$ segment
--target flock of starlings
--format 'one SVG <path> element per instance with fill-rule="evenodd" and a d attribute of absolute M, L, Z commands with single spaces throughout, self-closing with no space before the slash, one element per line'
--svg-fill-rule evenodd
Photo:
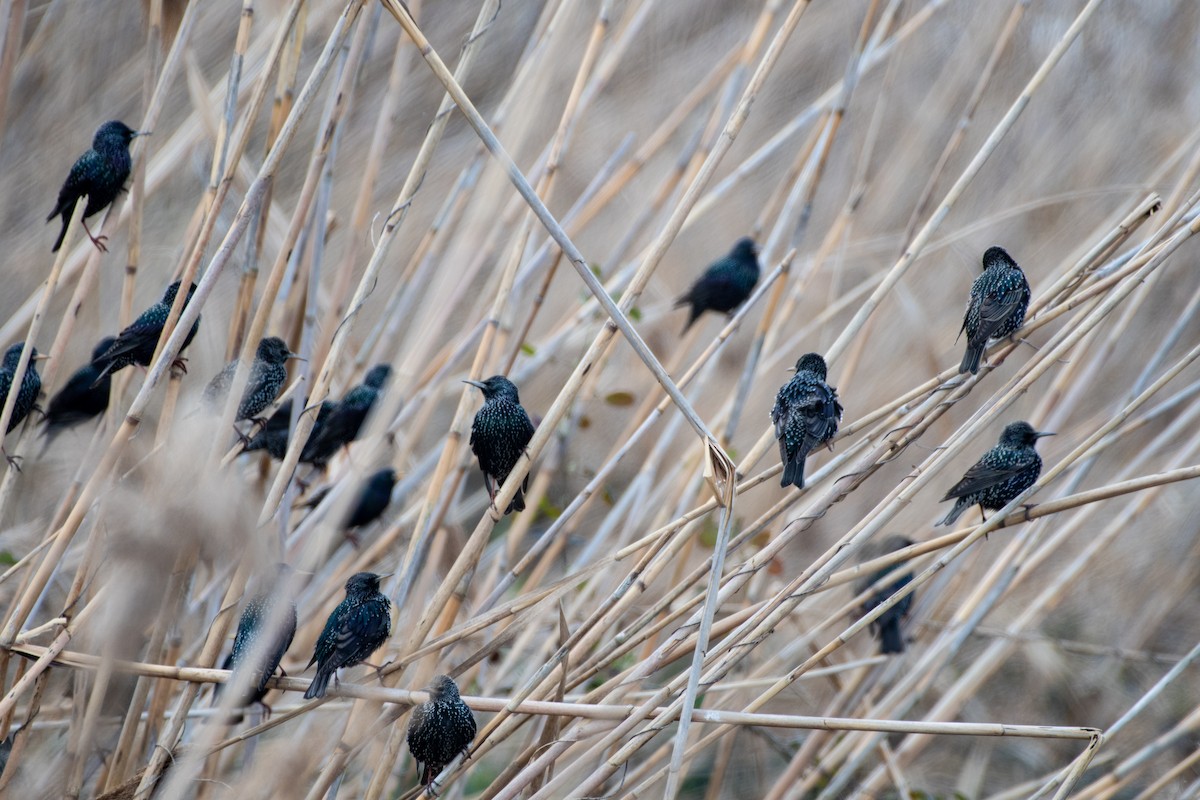
<path fill-rule="evenodd" d="M 181 284 L 177 280 L 125 330 L 96 344 L 90 362 L 72 375 L 42 413 L 46 445 L 59 433 L 101 415 L 108 407 L 112 374 L 131 365 L 149 366 Z M 771 414 L 782 464 L 781 486 L 803 488 L 806 457 L 817 447 L 831 445 L 843 413 L 836 390 L 827 381 L 827 363 L 819 353 L 800 356 L 791 378 L 778 392 Z M 390 636 L 391 602 L 380 590 L 380 575 L 364 572 L 352 576 L 345 584 L 345 597 L 329 616 L 308 665 L 318 667 L 304 698 L 321 698 L 339 669 L 364 663 Z M 941 499 L 956 502 L 938 525 L 951 525 L 971 506 L 997 511 L 1033 485 L 1043 466 L 1034 444 L 1044 435 L 1025 421 L 1014 421 L 1005 428 L 998 442 Z M 1023 324 L 1031 293 L 1019 265 L 1001 247 L 990 247 L 982 256 L 983 273 L 974 281 L 960 332 L 968 342 L 959 373 L 977 373 L 988 342 L 1012 336 Z M 60 249 L 77 202 L 87 196 L 83 225 L 94 246 L 105 251 L 104 236 L 94 236 L 85 221 L 107 207 L 122 192 L 131 169 L 130 143 L 139 133 L 117 120 L 100 126 L 90 149 L 75 162 L 47 221 L 60 217 L 63 226 L 52 250 Z M 470 442 L 491 500 L 522 456 L 535 431 L 513 382 L 498 374 L 483 381 L 465 381 L 483 392 L 484 402 L 473 421 Z M 234 423 L 250 421 L 250 433 L 238 432 L 244 453 L 260 450 L 282 460 L 294 421 L 291 400 L 284 401 L 268 419 L 259 417 L 277 400 L 287 382 L 286 361 L 299 357 L 277 336 L 260 341 Z M 261 703 L 295 633 L 298 617 L 293 603 L 279 612 L 272 641 L 258 642 L 291 570 L 280 564 L 271 589 L 251 599 L 243 610 L 225 670 L 249 669 L 248 689 L 238 704 Z M 453 679 L 440 674 L 427 689 L 431 700 L 414 708 L 406 739 L 420 767 L 420 784 L 429 785 L 444 766 L 469 749 L 477 726 Z M 391 373 L 383 363 L 370 369 L 362 382 L 339 401 L 322 401 L 312 433 L 299 460 L 321 469 L 343 447 L 355 440 Z M 732 314 L 749 298 L 760 277 L 756 244 L 743 237 L 726 256 L 709 266 L 676 305 L 690 307 L 685 332 L 706 311 Z M 42 384 L 35 363 L 40 357 L 32 346 L 26 371 L 16 378 L 24 342 L 7 349 L 0 370 L 0 405 L 15 385 L 18 393 L 6 433 L 17 427 L 36 406 Z M 343 523 L 347 531 L 371 524 L 386 510 L 397 476 L 388 467 L 370 476 Z M 911 593 L 874 623 L 884 654 L 904 651 L 901 622 L 911 609 Z M 208 408 L 217 407 L 229 393 L 236 361 L 213 378 L 203 393 Z M 867 613 L 912 579 L 911 571 L 875 591 L 862 608 Z M 523 510 L 528 476 L 503 513 Z M 887 552 L 913 544 L 895 535 L 882 544 Z M 860 586 L 861 592 L 878 583 L 894 566 L 870 576 Z M 200 327 L 198 317 L 179 352 L 189 345 Z M 191 285 L 183 301 L 186 306 L 196 288 Z"/>

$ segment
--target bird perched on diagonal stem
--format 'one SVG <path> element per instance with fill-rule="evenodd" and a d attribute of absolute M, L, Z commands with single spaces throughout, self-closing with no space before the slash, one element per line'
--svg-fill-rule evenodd
<path fill-rule="evenodd" d="M 269 715 L 271 709 L 262 701 L 268 690 L 267 684 L 277 670 L 282 671 L 280 664 L 294 638 L 297 625 L 297 613 L 295 603 L 282 598 L 286 582 L 292 573 L 290 566 L 282 563 L 277 566 L 273 586 L 267 591 L 253 597 L 246 605 L 240 617 L 231 652 L 222 665 L 222 669 L 233 670 L 244 668 L 252 670 L 249 686 L 244 696 L 239 699 L 238 706 L 261 704 Z M 259 644 L 259 637 L 266 635 L 265 626 L 269 625 L 274 615 L 276 604 L 281 602 L 288 603 L 282 610 L 281 625 L 269 642 Z M 261 647 L 257 661 L 250 663 L 251 653 Z"/>
<path fill-rule="evenodd" d="M 62 431 L 88 421 L 104 413 L 108 408 L 111 385 L 110 375 L 100 375 L 101 369 L 95 362 L 115 343 L 115 337 L 105 337 L 93 348 L 91 361 L 76 371 L 49 402 L 43 432 L 46 447 Z"/>
<path fill-rule="evenodd" d="M 958 373 L 978 373 L 984 350 L 990 340 L 1003 338 L 1013 334 L 1023 325 L 1031 294 L 1030 287 L 1022 270 L 1006 251 L 999 247 L 990 247 L 982 257 L 983 272 L 973 283 L 970 297 L 959 336 L 966 332 L 967 346 Z"/>
<path fill-rule="evenodd" d="M 437 675 L 427 688 L 431 698 L 413 709 L 406 737 L 410 751 L 418 764 L 421 786 L 429 786 L 440 772 L 460 754 L 467 751 L 477 732 L 476 722 L 470 709 L 461 699 L 458 685 L 448 675 Z"/>
<path fill-rule="evenodd" d="M 263 338 L 257 346 L 255 358 L 249 370 L 249 376 L 235 416 L 235 422 L 256 418 L 278 398 L 287 381 L 286 361 L 301 358 L 298 354 L 291 352 L 287 345 L 282 339 L 273 336 Z M 203 397 L 204 401 L 210 408 L 218 405 L 227 396 L 238 364 L 236 359 L 227 364 L 206 386 Z"/>
<path fill-rule="evenodd" d="M 1035 448 L 1036 440 L 1054 433 L 1036 431 L 1027 421 L 1018 421 L 1008 424 L 1000 436 L 998 444 L 990 450 L 966 472 L 964 476 L 946 494 L 941 501 L 956 500 L 950 512 L 937 524 L 941 526 L 952 525 L 970 506 L 979 505 L 984 520 L 983 510 L 999 510 L 1034 484 L 1040 476 L 1042 461 Z"/>
<path fill-rule="evenodd" d="M 316 643 L 313 655 L 308 665 L 318 664 L 316 675 L 304 695 L 305 699 L 324 697 L 330 679 L 335 678 L 337 670 L 362 663 L 384 643 L 390 634 L 390 600 L 379 591 L 381 576 L 373 573 L 363 572 L 351 576 L 345 585 L 346 597 L 328 617 L 326 624 Z"/>
<path fill-rule="evenodd" d="M 826 383 L 827 366 L 823 357 L 816 353 L 808 353 L 798 360 L 794 369 L 795 374 L 778 392 L 771 416 L 783 466 L 781 486 L 804 487 L 804 474 L 806 458 L 812 450 L 829 442 L 837 432 L 843 411 L 835 389 Z"/>
<path fill-rule="evenodd" d="M 92 363 L 99 368 L 97 383 L 108 375 L 135 364 L 148 368 L 181 285 L 179 280 L 169 285 L 161 299 L 137 317 L 131 325 L 119 333 L 112 345 Z M 200 322 L 198 316 L 186 337 L 173 366 L 186 371 L 182 354 L 197 334 Z M 184 309 L 191 299 L 196 288 L 195 284 L 191 284 L 184 302 Z"/>
<path fill-rule="evenodd" d="M 523 454 L 535 431 L 534 427 L 520 401 L 517 387 L 504 376 L 496 375 L 484 381 L 469 380 L 465 382 L 480 389 L 484 396 L 484 404 L 474 417 L 469 445 L 478 460 L 490 501 L 494 501 L 497 493 Z M 528 488 L 528 473 L 505 511 L 504 515 L 525 509 L 524 493 Z"/>
<path fill-rule="evenodd" d="M 17 373 L 24 342 L 19 342 L 12 345 L 6 350 L 0 365 L 0 410 L 6 403 L 10 393 L 16 385 L 17 396 L 14 402 L 13 411 L 4 434 L 10 433 L 37 407 L 36 403 L 41 390 L 41 378 L 36 367 L 36 361 L 48 357 L 39 355 L 35 347 L 30 347 L 29 361 L 24 372 L 18 380 Z M 0 450 L 10 465 L 19 470 L 19 457 L 11 456 L 0 444 Z"/>
<path fill-rule="evenodd" d="M 872 623 L 871 628 L 880 640 L 880 653 L 884 655 L 903 653 L 906 647 L 901 625 L 910 612 L 915 596 L 911 592 L 886 611 Z M 898 577 L 878 587 L 875 592 L 866 599 L 859 612 L 865 616 L 913 580 L 912 570 L 905 569 Z M 893 576 L 904 566 L 904 562 L 884 567 L 865 577 L 856 585 L 856 593 L 862 593 L 888 576 Z M 904 548 L 913 544 L 912 540 L 900 535 L 893 535 L 884 540 L 877 555 L 881 556 Z"/>
<path fill-rule="evenodd" d="M 133 130 L 120 121 L 109 121 L 100 126 L 94 136 L 91 148 L 76 160 L 60 190 L 56 204 L 45 221 L 49 222 L 57 216 L 62 218 L 62 228 L 51 252 L 57 252 L 61 247 L 77 202 L 83 197 L 87 197 L 82 223 L 94 246 L 102 252 L 106 252 L 105 236 L 94 236 L 87 226 L 87 220 L 109 206 L 123 190 L 132 168 L 132 159 L 128 148 L 133 139 L 146 133 Z"/>
<path fill-rule="evenodd" d="M 675 307 L 690 306 L 689 317 L 683 329 L 684 334 L 706 310 L 730 314 L 748 299 L 759 279 L 760 268 L 757 256 L 757 247 L 753 240 L 747 237 L 739 240 L 727 255 L 708 266 L 705 271 L 686 293 L 676 300 Z"/>
<path fill-rule="evenodd" d="M 378 364 L 368 371 L 361 384 L 354 387 L 338 402 L 319 432 L 314 429 L 306 446 L 311 456 L 310 463 L 324 465 L 341 449 L 357 439 L 365 422 L 390 378 L 392 370 L 389 364 Z"/>

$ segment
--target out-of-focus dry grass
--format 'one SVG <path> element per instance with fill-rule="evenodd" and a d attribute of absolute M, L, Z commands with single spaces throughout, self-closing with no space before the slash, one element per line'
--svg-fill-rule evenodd
<path fill-rule="evenodd" d="M 758 448 L 773 397 L 799 353 L 836 347 L 830 374 L 845 404 L 847 436 L 812 461 L 806 492 L 779 489 L 775 472 L 736 495 L 731 534 L 753 534 L 729 552 L 705 669 L 734 652 L 741 660 L 701 690 L 698 709 L 800 716 L 1030 725 L 1107 730 L 1144 696 L 1148 705 L 1099 747 L 1076 791 L 1082 797 L 1194 797 L 1195 668 L 1155 686 L 1197 644 L 1195 484 L 1186 480 L 1080 506 L 982 536 L 918 589 L 905 656 L 880 660 L 868 631 L 793 673 L 856 621 L 849 574 L 788 585 L 817 568 L 854 566 L 889 531 L 933 541 L 943 491 L 1017 417 L 1059 432 L 1041 446 L 1048 468 L 1069 465 L 1033 498 L 1036 503 L 1197 463 L 1195 365 L 1154 393 L 1092 458 L 1072 453 L 1196 345 L 1194 245 L 1186 241 L 1143 281 L 1127 276 L 1088 302 L 1124 297 L 1077 345 L 1046 360 L 1096 306 L 1084 303 L 1038 328 L 960 398 L 957 377 L 887 407 L 959 362 L 961 308 L 985 247 L 1001 243 L 1024 265 L 1041 312 L 1063 306 L 1045 293 L 1144 199 L 1156 193 L 1167 205 L 1093 262 L 1084 289 L 1185 230 L 1193 217 L 1163 228 L 1196 191 L 1200 10 L 1190 3 L 1102 3 L 862 329 L 847 328 L 867 296 L 899 260 L 1085 4 L 1079 0 L 895 2 L 814 0 L 755 99 L 748 119 L 629 316 L 676 381 L 723 325 L 709 316 L 686 338 L 671 303 L 705 265 L 749 232 L 764 244 L 764 276 L 796 249 L 766 327 L 763 297 L 685 393 L 712 432 L 723 432 L 747 362 L 754 379 L 726 448 L 748 479 L 776 466 L 774 447 Z M 488 527 L 486 498 L 462 435 L 479 398 L 461 392 L 529 212 L 456 111 L 347 337 L 331 383 L 340 397 L 375 360 L 391 361 L 399 374 L 368 435 L 326 473 L 344 497 L 385 459 L 402 474 L 393 506 L 355 551 L 325 518 L 293 512 L 257 525 L 279 466 L 242 458 L 218 469 L 208 456 L 226 434 L 192 410 L 206 381 L 225 361 L 247 249 L 244 240 L 207 300 L 183 380 L 155 386 L 130 445 L 109 446 L 144 377 L 120 380 L 115 409 L 93 445 L 91 425 L 63 435 L 44 453 L 32 427 L 19 447 L 25 468 L 0 486 L 0 550 L 23 563 L 0 581 L 6 624 L 39 631 L 5 650 L 3 732 L 22 730 L 2 779 L 9 796 L 96 796 L 167 769 L 156 797 L 397 797 L 416 782 L 402 736 L 404 703 L 434 672 L 454 672 L 485 727 L 509 696 L 574 703 L 561 718 L 536 707 L 484 733 L 471 760 L 444 785 L 446 797 L 660 796 L 668 784 L 683 798 L 1032 796 L 1081 756 L 1088 739 L 974 736 L 970 729 L 880 735 L 693 720 L 679 782 L 667 777 L 678 724 L 639 725 L 597 748 L 626 710 L 662 688 L 661 707 L 682 698 L 721 511 L 708 509 L 697 438 L 671 405 L 577 512 L 571 505 L 662 393 L 631 347 L 619 340 L 590 374 L 531 471 L 536 509 Z M 603 4 L 610 20 L 586 89 L 551 186 L 539 176 L 602 3 L 504 3 L 477 39 L 463 88 L 599 275 L 619 294 L 663 229 L 791 6 L 789 2 L 622 0 Z M 24 338 L 58 225 L 42 224 L 63 176 L 105 119 L 142 123 L 147 58 L 167 55 L 147 47 L 151 2 L 0 2 L 24 20 L 0 140 L 0 228 L 5 244 L 1 346 Z M 267 329 L 312 352 L 313 381 L 441 101 L 443 89 L 384 6 L 368 2 L 356 23 L 370 28 L 337 137 L 323 219 L 308 225 Z M 203 5 L 147 147 L 149 184 L 132 310 L 151 304 L 185 262 L 211 168 L 241 4 Z M 206 642 L 230 585 L 256 587 L 285 536 L 287 558 L 312 571 L 296 595 L 303 623 L 288 658 L 271 728 L 244 741 L 208 713 Z M 536 258 L 547 234 L 535 221 L 479 372 L 493 374 L 517 351 L 512 374 L 532 415 L 544 417 L 605 319 L 565 259 L 518 350 L 550 261 Z M 314 708 L 300 702 L 311 645 L 350 572 L 398 572 L 387 588 L 399 602 L 384 695 L 369 671 L 350 671 L 337 698 Z M 56 390 L 101 336 L 119 329 L 130 232 L 113 217 L 106 256 L 76 239 L 36 346 L 48 352 L 82 274 L 92 277 L 49 389 Z M 338 70 L 334 66 L 280 163 L 257 267 L 259 291 L 284 243 Z M 592 182 L 618 173 L 712 68 L 747 44 L 765 7 L 772 14 L 743 67 L 721 78 L 582 226 L 570 214 Z M 272 88 L 199 266 L 204 276 L 269 148 Z M 454 68 L 479 5 L 449 0 L 410 6 L 433 47 Z M 842 121 L 803 170 L 820 96 L 845 77 L 865 16 L 872 35 Z M 369 232 L 356 231 L 354 214 L 395 55 L 401 61 L 393 127 L 367 201 Z M 288 2 L 261 0 L 253 10 L 238 127 Z M 293 100 L 313 68 L 343 5 L 307 3 Z M 1021 14 L 925 207 L 913 212 L 1015 7 Z M 17 682 L 60 633 L 64 599 L 76 596 L 64 655 L 31 687 Z M 28 589 L 50 537 L 74 535 L 43 589 Z M 796 606 L 759 636 L 733 627 L 780 602 Z M 499 582 L 548 530 L 555 542 L 508 585 Z M 562 643 L 559 615 L 572 635 L 565 669 L 533 681 Z M 177 709 L 192 714 L 168 758 L 157 744 Z M 117 457 L 113 474 L 88 485 L 106 448 Z M 916 426 L 922 435 L 891 454 L 876 449 Z M 810 213 L 783 198 L 813 180 Z M 84 484 L 96 490 L 76 521 L 66 517 Z M 184 3 L 164 0 L 168 31 L 176 30 Z M 320 276 L 315 308 L 301 303 L 312 271 Z M 513 603 L 513 615 L 474 625 L 488 609 Z M 477 180 L 455 196 L 462 171 L 483 164 Z M 914 562 L 919 571 L 951 550 L 946 543 Z M 1011 383 L 1047 366 L 1008 403 Z M 563 577 L 566 581 L 537 605 L 522 603 Z M 136 681 L 116 658 L 161 677 Z M 312 245 L 322 224 L 328 239 L 317 265 Z M 912 32 L 891 50 L 876 47 L 898 30 Z M 157 665 L 201 668 L 167 678 Z M 788 673 L 797 682 L 755 700 Z M 618 646 L 664 624 L 617 658 Z"/>

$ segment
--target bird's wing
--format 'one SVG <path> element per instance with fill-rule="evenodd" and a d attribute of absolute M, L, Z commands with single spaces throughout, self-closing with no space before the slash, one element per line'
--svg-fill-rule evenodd
<path fill-rule="evenodd" d="M 388 613 L 378 614 L 373 608 L 361 607 L 346 618 L 335 634 L 335 653 L 333 663 L 345 663 L 358 658 L 363 640 L 373 640 L 386 635 L 390 624 Z"/>
<path fill-rule="evenodd" d="M 130 355 L 140 348 L 157 341 L 162 331 L 162 326 L 151 319 L 144 313 L 128 327 L 121 332 L 102 358 L 106 361 L 113 361 L 123 356 Z"/>
<path fill-rule="evenodd" d="M 1005 482 L 1034 463 L 1035 455 L 1025 454 L 1010 463 L 1000 465 L 992 464 L 986 456 L 974 465 L 964 474 L 963 478 L 950 489 L 942 499 L 942 502 L 963 497 Z"/>
<path fill-rule="evenodd" d="M 988 293 L 984 295 L 980 307 L 980 322 L 977 334 L 983 342 L 992 336 L 1004 323 L 1020 305 L 1025 293 L 1020 287 L 1016 287 L 1002 293 Z"/>
<path fill-rule="evenodd" d="M 806 443 L 810 450 L 818 446 L 830 438 L 836 433 L 841 414 L 841 406 L 831 392 L 824 386 L 816 386 L 801 399 L 799 410 L 803 417 Z"/>
<path fill-rule="evenodd" d="M 720 300 L 743 290 L 743 288 L 733 275 L 724 270 L 720 269 L 720 265 L 714 265 L 692 285 L 687 294 L 679 299 L 679 304 L 687 302 L 704 306 L 711 305 L 714 300 Z"/>

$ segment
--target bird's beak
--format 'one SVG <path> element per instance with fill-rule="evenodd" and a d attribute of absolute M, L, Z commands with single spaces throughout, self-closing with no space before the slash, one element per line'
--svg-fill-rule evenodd
<path fill-rule="evenodd" d="M 1057 433 L 1049 432 L 1036 432 L 1035 438 L 1040 438 L 1044 437 L 1053 436 Z"/>
<path fill-rule="evenodd" d="M 152 131 L 136 131 L 132 134 L 134 138 L 141 136 L 148 136 L 152 135 Z"/>
<path fill-rule="evenodd" d="M 40 354 L 31 357 L 31 361 L 40 361 L 49 359 L 51 357 L 50 354 Z"/>
<path fill-rule="evenodd" d="M 289 352 L 285 360 L 294 360 L 307 361 L 307 359 L 297 353 Z"/>
<path fill-rule="evenodd" d="M 391 573 L 381 574 L 378 576 L 380 580 L 391 577 L 397 573 Z"/>
<path fill-rule="evenodd" d="M 794 367 L 790 367 L 786 369 L 786 371 L 792 373 L 796 372 L 796 368 Z"/>
<path fill-rule="evenodd" d="M 481 390 L 486 390 L 487 387 L 485 383 L 478 381 L 467 379 L 462 381 L 470 385 L 480 389 Z"/>

